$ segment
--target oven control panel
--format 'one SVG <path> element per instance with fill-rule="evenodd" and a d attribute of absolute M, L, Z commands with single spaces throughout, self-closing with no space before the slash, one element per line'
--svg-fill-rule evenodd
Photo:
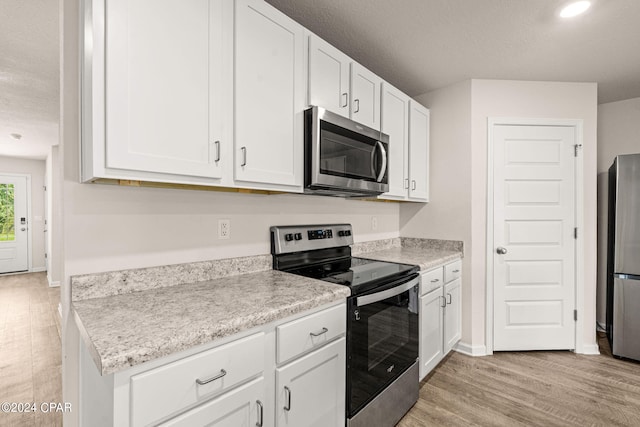
<path fill-rule="evenodd" d="M 293 226 L 275 226 L 270 228 L 272 254 L 278 254 L 345 246 L 353 244 L 352 229 L 351 224 L 333 224 L 331 225 L 315 225 Z"/>

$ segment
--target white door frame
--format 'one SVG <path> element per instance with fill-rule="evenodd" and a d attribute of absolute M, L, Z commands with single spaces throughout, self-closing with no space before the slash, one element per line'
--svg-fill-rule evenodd
<path fill-rule="evenodd" d="M 575 324 L 575 353 L 584 353 L 584 212 L 584 189 L 582 145 L 583 141 L 583 120 L 579 119 L 512 118 L 504 118 L 488 117 L 487 200 L 486 292 L 486 355 L 493 355 L 494 341 L 494 325 L 493 321 L 494 309 L 494 273 L 493 268 L 494 246 L 494 201 L 493 197 L 494 189 L 494 160 L 493 130 L 496 125 L 563 126 L 573 127 L 575 131 L 577 148 L 575 162 L 575 225 L 578 229 L 577 237 L 575 243 L 575 307 L 578 312 L 577 320 Z"/>
<path fill-rule="evenodd" d="M 27 272 L 32 272 L 33 267 L 32 264 L 32 250 L 33 246 L 32 239 L 32 214 L 31 210 L 32 206 L 31 193 L 31 174 L 5 173 L 0 173 L 0 178 L 5 177 L 22 178 L 26 178 L 26 187 L 27 209 L 27 252 L 28 268 Z M 20 272 L 19 274 L 24 272 Z"/>

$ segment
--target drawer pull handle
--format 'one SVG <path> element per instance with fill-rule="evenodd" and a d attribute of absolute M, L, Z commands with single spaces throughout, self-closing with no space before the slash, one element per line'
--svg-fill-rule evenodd
<path fill-rule="evenodd" d="M 259 400 L 256 401 L 258 412 L 258 420 L 256 423 L 256 427 L 263 427 L 263 405 L 261 401 Z"/>
<path fill-rule="evenodd" d="M 447 304 L 451 304 L 452 302 L 452 295 L 449 293 L 447 293 L 447 299 L 448 297 Z"/>
<path fill-rule="evenodd" d="M 451 271 L 454 273 L 458 273 L 461 271 L 458 269 Z"/>
<path fill-rule="evenodd" d="M 284 410 L 286 411 L 290 411 L 291 407 L 291 390 L 286 386 L 284 386 L 284 388 L 286 395 L 286 405 L 284 406 Z"/>
<path fill-rule="evenodd" d="M 433 283 L 439 282 L 439 279 L 435 278 L 437 279 L 433 279 L 432 278 L 431 283 Z"/>
<path fill-rule="evenodd" d="M 196 379 L 196 383 L 199 385 L 205 385 L 207 384 L 223 377 L 227 374 L 226 370 L 222 369 L 221 369 L 219 374 L 215 375 L 212 377 L 204 380 Z"/>
<path fill-rule="evenodd" d="M 317 337 L 327 333 L 328 331 L 329 330 L 325 327 L 323 327 L 321 331 L 316 333 L 312 332 L 309 334 L 313 337 Z"/>

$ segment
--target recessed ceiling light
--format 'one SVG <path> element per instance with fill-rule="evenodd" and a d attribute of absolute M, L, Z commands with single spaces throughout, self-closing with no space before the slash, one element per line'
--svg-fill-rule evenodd
<path fill-rule="evenodd" d="M 584 0 L 582 1 L 577 1 L 569 4 L 562 9 L 560 13 L 560 17 L 567 18 L 574 17 L 583 13 L 590 7 L 591 3 L 592 2 Z"/>
<path fill-rule="evenodd" d="M 20 140 L 22 137 L 22 135 L 17 133 L 11 133 L 10 135 L 13 139 Z"/>

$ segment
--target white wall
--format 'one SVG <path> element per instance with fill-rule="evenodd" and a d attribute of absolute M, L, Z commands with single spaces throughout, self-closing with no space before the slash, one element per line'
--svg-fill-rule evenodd
<path fill-rule="evenodd" d="M 486 291 L 487 128 L 488 117 L 579 119 L 584 120 L 584 180 L 585 198 L 583 207 L 585 227 L 584 233 L 586 245 L 584 256 L 585 260 L 584 307 L 578 308 L 585 318 L 584 345 L 595 346 L 596 238 L 596 140 L 597 86 L 591 83 L 568 83 L 480 80 L 470 80 L 466 89 L 460 84 L 418 97 L 433 111 L 431 149 L 435 151 L 445 150 L 454 140 L 460 154 L 455 158 L 444 157 L 444 165 L 431 164 L 431 182 L 448 182 L 448 194 L 439 201 L 435 196 L 430 204 L 423 207 L 401 206 L 401 235 L 411 235 L 420 227 L 422 236 L 433 237 L 444 234 L 461 236 L 465 243 L 465 276 L 469 281 L 463 282 L 463 298 L 470 298 L 463 308 L 463 329 L 462 342 L 477 352 L 485 345 Z M 448 113 L 446 127 L 435 123 L 438 111 L 451 111 L 453 105 L 460 111 L 468 102 L 470 106 L 470 122 L 465 122 L 464 113 Z M 438 211 L 444 214 L 449 206 L 453 214 L 433 215 Z M 459 198 L 466 198 L 461 208 Z M 437 191 L 435 183 L 432 191 Z"/>
<path fill-rule="evenodd" d="M 32 239 L 29 245 L 29 250 L 31 254 L 31 269 L 34 271 L 45 271 L 45 237 L 44 233 L 45 199 L 43 186 L 45 185 L 45 160 L 39 160 L 23 159 L 11 157 L 0 157 L 0 173 L 19 174 L 26 174 L 31 176 L 31 216 L 29 221 Z"/>
<path fill-rule="evenodd" d="M 598 281 L 597 304 L 597 319 L 599 324 L 604 327 L 606 322 L 606 285 L 607 227 L 608 215 L 607 211 L 608 185 L 608 169 L 617 155 L 624 154 L 640 153 L 640 98 L 598 105 L 598 152 L 597 156 L 598 188 Z"/>
<path fill-rule="evenodd" d="M 62 202 L 60 198 L 61 177 L 62 171 L 59 158 L 59 146 L 52 146 L 46 160 L 46 185 L 47 189 L 45 196 L 47 229 L 45 245 L 47 256 L 47 277 L 50 285 L 55 286 L 59 286 L 62 278 L 62 258 L 60 254 L 60 249 L 62 237 L 59 221 L 61 216 L 60 207 Z"/>
<path fill-rule="evenodd" d="M 420 237 L 463 241 L 465 249 L 471 245 L 471 167 L 464 167 L 471 164 L 471 151 L 469 145 L 471 138 L 471 81 L 469 80 L 417 97 L 417 101 L 430 107 L 431 126 L 430 131 L 430 204 L 403 204 L 400 210 L 401 236 Z M 462 295 L 462 313 L 471 313 L 471 275 L 463 274 Z M 463 318 L 462 331 L 462 342 L 471 342 L 471 323 L 472 317 L 465 314 Z M 469 271 L 471 257 L 465 256 L 463 260 L 463 271 Z"/>

